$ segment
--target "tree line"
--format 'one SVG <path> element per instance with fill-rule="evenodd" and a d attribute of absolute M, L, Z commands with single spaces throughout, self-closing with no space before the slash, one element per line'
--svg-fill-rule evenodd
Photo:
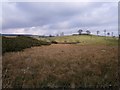
<path fill-rule="evenodd" d="M 104 36 L 107 36 L 105 35 L 110 36 L 110 32 L 107 32 L 105 28 L 104 32 Z M 80 29 L 78 31 L 79 35 L 81 35 L 83 31 L 84 30 Z M 97 30 L 96 33 L 98 37 L 100 33 L 101 32 Z M 91 34 L 91 33 L 88 29 L 86 32 L 87 34 Z M 112 32 L 111 31 L 111 36 L 114 37 L 114 33 Z"/>
<path fill-rule="evenodd" d="M 115 37 L 113 32 L 107 32 L 106 28 L 104 31 L 103 29 L 104 35 L 105 36 L 110 36 Z M 76 32 L 78 32 L 78 35 L 83 35 L 83 31 L 85 30 L 80 29 Z M 87 32 L 84 34 L 89 35 L 91 34 L 91 31 L 89 30 L 84 31 Z M 59 33 L 61 34 L 56 34 L 56 36 L 64 36 L 64 32 Z M 98 36 L 100 36 L 100 32 L 101 33 L 98 29 L 96 32 L 97 37 Z M 50 34 L 49 37 L 53 37 L 54 36 Z"/>

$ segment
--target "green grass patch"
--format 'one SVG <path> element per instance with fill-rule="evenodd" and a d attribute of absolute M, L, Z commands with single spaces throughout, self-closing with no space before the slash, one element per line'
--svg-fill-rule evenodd
<path fill-rule="evenodd" d="M 52 37 L 49 38 L 50 41 L 63 42 L 80 42 L 81 45 L 118 45 L 118 39 L 117 38 L 109 37 L 100 36 L 90 35 L 80 35 L 76 36 L 66 36 Z"/>

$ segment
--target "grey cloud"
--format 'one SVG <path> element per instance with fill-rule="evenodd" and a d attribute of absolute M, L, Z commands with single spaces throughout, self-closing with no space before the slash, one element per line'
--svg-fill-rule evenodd
<path fill-rule="evenodd" d="M 37 3 L 31 2 L 33 3 L 26 2 L 28 3 L 22 2 L 23 3 L 18 2 L 20 3 L 7 3 L 3 4 L 3 32 L 7 32 L 8 29 L 20 30 L 22 30 L 18 28 L 29 28 L 22 32 L 24 33 L 28 33 L 31 32 L 42 33 L 42 30 L 44 34 L 53 32 L 56 33 L 65 30 L 66 33 L 73 32 L 74 29 L 83 28 L 90 28 L 97 27 L 108 28 L 117 26 L 117 15 L 118 17 L 117 10 L 117 3 L 96 3 L 94 2 L 78 3 L 58 3 L 50 2 L 52 3 L 44 2 Z M 35 27 L 34 29 L 30 29 L 31 27 Z M 113 30 L 116 28 L 110 28 Z M 14 30 L 13 32 L 15 32 Z"/>

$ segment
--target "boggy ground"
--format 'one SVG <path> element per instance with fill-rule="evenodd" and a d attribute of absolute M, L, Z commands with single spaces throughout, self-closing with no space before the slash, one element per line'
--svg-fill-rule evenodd
<path fill-rule="evenodd" d="M 75 88 L 82 87 L 100 87 L 117 86 L 118 84 L 118 79 L 117 81 L 118 75 L 118 57 L 117 52 L 118 54 L 118 50 L 117 46 L 109 46 L 99 45 L 95 46 L 89 45 L 69 44 L 54 44 L 47 46 L 43 46 L 33 47 L 20 52 L 17 52 L 5 53 L 2 58 L 3 60 L 3 78 L 2 76 L 3 82 L 3 88 L 19 87 L 26 88 L 37 88 L 48 87 L 52 88 L 63 87 Z"/>

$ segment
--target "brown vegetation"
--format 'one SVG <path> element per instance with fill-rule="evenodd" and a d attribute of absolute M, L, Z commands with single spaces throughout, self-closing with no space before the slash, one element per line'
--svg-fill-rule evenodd
<path fill-rule="evenodd" d="M 92 86 L 96 87 L 100 87 L 117 86 L 118 82 L 117 78 L 118 78 L 117 74 L 118 70 L 117 65 L 118 61 L 117 50 L 117 46 L 92 46 L 84 45 L 84 46 L 77 44 L 79 45 L 65 44 L 52 44 L 54 45 L 47 46 L 33 47 L 29 49 L 25 49 L 24 51 L 20 52 L 16 52 L 6 53 L 3 57 L 3 88 L 8 87 L 6 88 L 15 87 L 31 88 L 40 87 L 48 87 L 52 88 L 57 87 L 73 87 L 71 88 L 80 87 L 92 87 Z"/>

